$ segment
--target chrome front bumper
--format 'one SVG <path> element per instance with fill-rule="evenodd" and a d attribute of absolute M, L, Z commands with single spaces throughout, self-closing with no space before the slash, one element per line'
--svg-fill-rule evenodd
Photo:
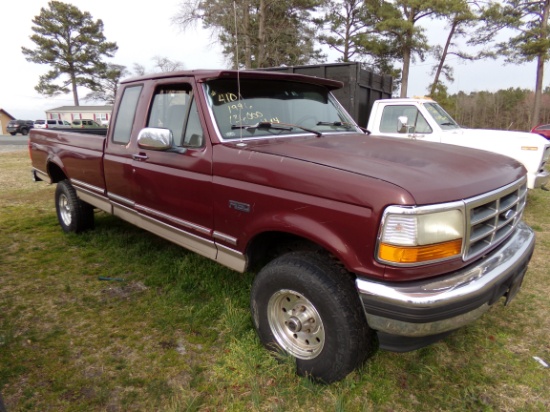
<path fill-rule="evenodd" d="M 534 188 L 538 188 L 546 185 L 550 180 L 550 172 L 544 171 L 543 172 L 539 172 L 535 177 L 534 186 Z"/>
<path fill-rule="evenodd" d="M 444 334 L 474 321 L 487 311 L 489 307 L 503 296 L 507 297 L 507 304 L 519 289 L 528 264 L 534 249 L 535 239 L 534 231 L 521 221 L 514 233 L 507 241 L 478 262 L 460 271 L 433 279 L 403 283 L 379 282 L 360 278 L 356 280 L 356 286 L 363 304 L 369 326 L 378 332 L 381 347 L 392 350 L 412 350 L 432 342 Z M 384 341 L 389 337 L 392 343 L 385 345 Z M 400 344 L 403 340 L 403 348 L 393 347 Z"/>

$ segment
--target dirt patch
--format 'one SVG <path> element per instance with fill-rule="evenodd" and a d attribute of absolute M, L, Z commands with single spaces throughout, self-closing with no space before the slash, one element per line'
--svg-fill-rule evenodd
<path fill-rule="evenodd" d="M 104 280 L 111 283 L 120 283 L 116 285 L 112 284 L 105 288 L 101 290 L 102 301 L 123 300 L 129 300 L 134 296 L 149 289 L 141 282 L 129 282 L 127 283 L 123 281 L 114 279 L 112 280 L 105 278 Z"/>

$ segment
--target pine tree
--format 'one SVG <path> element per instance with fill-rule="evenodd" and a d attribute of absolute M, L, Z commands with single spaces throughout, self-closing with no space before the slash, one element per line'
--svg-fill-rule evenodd
<path fill-rule="evenodd" d="M 182 0 L 180 11 L 174 18 L 174 22 L 185 29 L 198 22 L 216 36 L 223 49 L 224 54 L 233 67 L 258 68 L 285 65 L 299 65 L 321 60 L 321 51 L 315 48 L 315 34 L 311 14 L 322 1 L 318 0 Z"/>
<path fill-rule="evenodd" d="M 471 46 L 487 46 L 486 42 L 478 41 L 474 38 L 473 34 L 476 27 L 481 21 L 481 15 L 483 12 L 483 8 L 492 2 L 484 2 L 482 7 L 476 1 L 464 0 L 453 0 L 450 4 L 449 15 L 440 16 L 448 22 L 448 27 L 449 31 L 443 46 L 437 45 L 431 47 L 431 52 L 438 62 L 433 71 L 434 75 L 434 80 L 430 87 L 430 96 L 434 97 L 437 93 L 437 89 L 445 88 L 439 79 L 443 76 L 449 81 L 453 81 L 453 68 L 445 62 L 450 54 L 451 55 L 464 61 L 471 61 L 489 58 L 496 58 L 495 53 L 488 49 L 481 49 L 477 47 L 472 48 Z M 457 38 L 468 38 L 467 46 L 462 48 L 455 42 Z"/>
<path fill-rule="evenodd" d="M 399 58 L 402 62 L 401 91 L 401 97 L 407 96 L 410 67 L 416 56 L 422 61 L 430 48 L 428 41 L 425 35 L 425 29 L 418 24 L 421 19 L 434 18 L 451 13 L 455 2 L 450 0 L 445 1 L 437 0 L 395 0 L 391 1 L 365 0 L 370 12 L 377 16 L 378 21 L 376 27 L 379 34 L 384 38 L 386 43 L 391 46 L 391 54 Z"/>
<path fill-rule="evenodd" d="M 497 54 L 504 55 L 507 63 L 519 64 L 536 61 L 536 77 L 534 103 L 531 119 L 531 128 L 540 123 L 544 65 L 550 58 L 550 32 L 548 26 L 550 11 L 550 0 L 506 0 L 501 3 L 492 3 L 486 9 L 484 15 L 485 23 L 479 33 L 479 38 L 485 40 L 492 39 L 503 29 L 511 30 L 517 34 L 509 37 L 507 41 L 497 43 L 495 49 Z"/>
<path fill-rule="evenodd" d="M 393 17 L 399 16 L 389 4 L 377 3 L 375 7 L 372 3 L 361 0 L 330 0 L 325 2 L 322 16 L 314 20 L 322 32 L 318 37 L 319 41 L 340 54 L 336 61 L 342 62 L 359 61 L 371 65 L 376 72 L 391 75 L 396 86 L 400 83 L 400 70 L 393 67 L 393 62 L 399 60 L 398 51 L 390 39 L 379 31 L 377 26 L 380 21 L 388 18 L 387 12 L 393 13 Z"/>
<path fill-rule="evenodd" d="M 32 29 L 34 33 L 30 38 L 36 45 L 36 49 L 22 48 L 22 52 L 26 57 L 27 61 L 35 63 L 48 65 L 52 68 L 45 74 L 40 76 L 38 84 L 35 88 L 39 93 L 48 96 L 53 96 L 72 92 L 75 106 L 79 106 L 78 87 L 84 87 L 95 91 L 99 86 L 97 81 L 98 73 L 106 73 L 107 65 L 101 59 L 105 57 L 113 57 L 118 48 L 115 42 L 107 42 L 103 32 L 103 22 L 99 20 L 94 21 L 90 13 L 81 11 L 75 6 L 57 1 L 50 1 L 47 8 L 41 8 L 40 14 L 34 17 Z"/>

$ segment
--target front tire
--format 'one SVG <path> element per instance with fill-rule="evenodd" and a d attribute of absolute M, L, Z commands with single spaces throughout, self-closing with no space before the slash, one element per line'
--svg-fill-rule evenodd
<path fill-rule="evenodd" d="M 59 223 L 65 233 L 79 233 L 94 228 L 94 216 L 93 207 L 87 203 L 79 199 L 75 190 L 68 180 L 63 180 L 57 183 L 55 198 L 56 210 Z"/>
<path fill-rule="evenodd" d="M 364 362 L 372 350 L 374 340 L 372 330 L 368 327 L 359 298 L 351 277 L 343 268 L 327 256 L 314 252 L 297 252 L 284 255 L 274 260 L 259 272 L 254 281 L 251 293 L 251 308 L 254 324 L 261 342 L 269 349 L 275 352 L 283 352 L 295 358 L 297 371 L 300 376 L 307 376 L 318 381 L 329 383 L 342 379 Z"/>

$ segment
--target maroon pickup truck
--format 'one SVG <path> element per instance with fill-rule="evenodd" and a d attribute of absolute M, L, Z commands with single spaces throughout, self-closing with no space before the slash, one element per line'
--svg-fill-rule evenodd
<path fill-rule="evenodd" d="M 342 85 L 336 81 L 293 74 L 220 70 L 165 73 L 124 81 L 119 90 L 110 127 L 105 136 L 69 131 L 32 129 L 29 143 L 34 179 L 56 183 L 55 202 L 60 226 L 67 232 L 79 232 L 93 228 L 96 207 L 238 271 L 258 271 L 251 289 L 252 320 L 262 343 L 271 350 L 281 350 L 295 358 L 298 373 L 327 383 L 341 379 L 363 362 L 376 346 L 397 352 L 420 348 L 477 319 L 502 297 L 507 304 L 518 291 L 534 248 L 534 233 L 521 220 L 527 197 L 526 170 L 516 161 L 489 152 L 432 143 L 411 142 L 373 136 L 360 130 L 330 92 Z"/>

